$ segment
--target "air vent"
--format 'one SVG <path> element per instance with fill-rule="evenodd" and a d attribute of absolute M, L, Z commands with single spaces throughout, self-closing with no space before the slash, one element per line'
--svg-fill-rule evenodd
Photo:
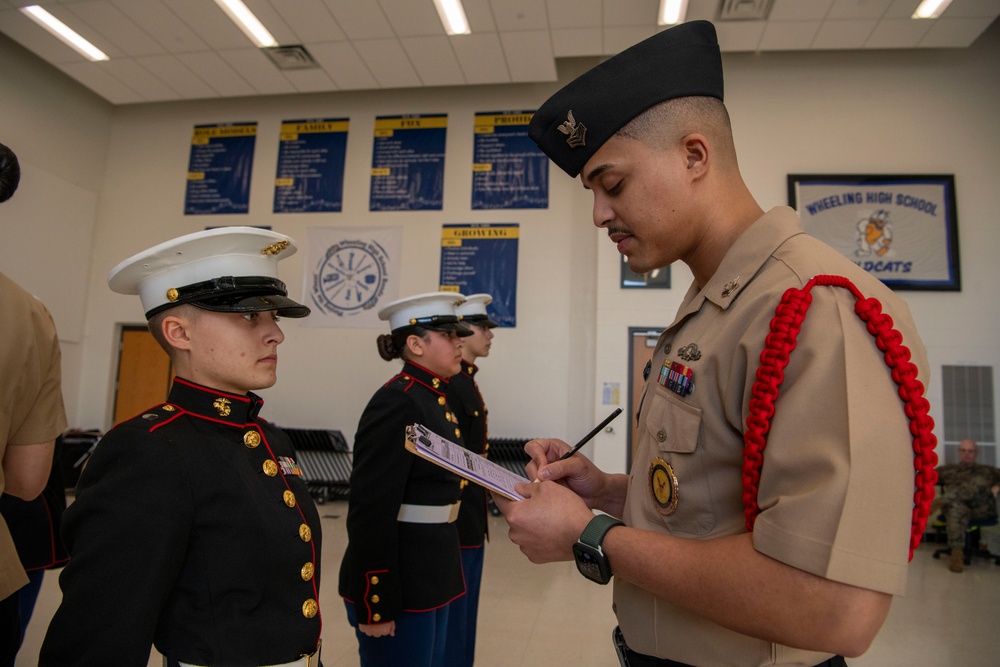
<path fill-rule="evenodd" d="M 318 68 L 319 64 L 315 61 L 304 46 L 300 45 L 284 45 L 275 47 L 266 48 L 262 49 L 280 70 L 292 70 Z"/>
<path fill-rule="evenodd" d="M 718 20 L 723 21 L 758 20 L 766 20 L 769 14 L 773 0 L 723 0 L 720 8 Z"/>

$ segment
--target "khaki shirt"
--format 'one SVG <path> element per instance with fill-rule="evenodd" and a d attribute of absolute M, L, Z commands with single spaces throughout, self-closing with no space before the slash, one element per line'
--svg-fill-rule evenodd
<path fill-rule="evenodd" d="M 691 539 L 711 539 L 745 532 L 741 469 L 750 395 L 770 322 L 786 288 L 800 288 L 817 274 L 847 276 L 865 296 L 877 298 L 903 335 L 903 344 L 910 348 L 922 382 L 928 381 L 926 356 L 906 305 L 889 289 L 832 248 L 805 234 L 793 210 L 782 206 L 765 214 L 737 240 L 708 284 L 700 292 L 692 285 L 673 324 L 660 336 L 639 412 L 639 432 L 629 480 L 624 517 L 626 525 Z M 813 286 L 813 299 L 785 373 L 763 459 L 758 499 L 761 510 L 752 536 L 756 550 L 791 566 L 835 581 L 893 594 L 904 594 L 914 487 L 913 453 L 907 420 L 897 388 L 872 337 L 854 311 L 854 296 L 842 287 Z M 814 665 L 830 657 L 740 635 L 676 607 L 627 582 L 615 580 L 615 609 L 626 641 L 635 651 L 695 665 Z M 677 475 L 677 511 L 667 516 L 655 501 L 649 473 L 658 458 L 670 465 Z M 694 391 L 682 397 L 656 381 L 665 357 L 693 370 Z"/>
<path fill-rule="evenodd" d="M 55 327 L 49 312 L 42 303 L 4 275 L 0 274 L 0 349 L 0 461 L 7 447 L 44 443 L 55 439 L 67 426 L 61 391 L 60 352 Z M 25 584 L 27 580 L 5 522 L 0 516 L 0 599 L 4 599 Z M 5 487 L 3 471 L 0 467 L 0 493 Z"/>

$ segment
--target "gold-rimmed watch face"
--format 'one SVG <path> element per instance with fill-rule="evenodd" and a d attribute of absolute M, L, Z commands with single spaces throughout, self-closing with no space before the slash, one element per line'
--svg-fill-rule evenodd
<path fill-rule="evenodd" d="M 679 483 L 672 467 L 661 458 L 655 458 L 652 463 L 649 470 L 649 481 L 652 497 L 660 513 L 666 516 L 673 514 L 676 510 L 679 499 L 678 495 Z"/>

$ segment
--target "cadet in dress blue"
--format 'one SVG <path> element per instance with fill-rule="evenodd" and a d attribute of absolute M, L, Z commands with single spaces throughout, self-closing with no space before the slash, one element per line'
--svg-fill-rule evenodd
<path fill-rule="evenodd" d="M 64 595 L 44 639 L 39 665 L 146 665 L 153 644 L 169 666 L 272 665 L 306 667 L 318 666 L 321 623 L 319 608 L 320 522 L 286 436 L 258 416 L 263 401 L 251 391 L 272 386 L 276 382 L 277 348 L 284 338 L 277 317 L 305 317 L 310 309 L 289 299 L 284 283 L 277 279 L 277 262 L 295 252 L 292 239 L 274 232 L 245 227 L 229 227 L 192 234 L 161 244 L 120 263 L 110 274 L 109 285 L 116 292 L 139 295 L 152 333 L 171 358 L 176 376 L 166 402 L 116 426 L 104 436 L 80 478 L 76 499 L 64 514 L 63 533 L 71 558 L 59 580 Z"/>
<path fill-rule="evenodd" d="M 474 662 L 479 597 L 484 558 L 484 541 L 488 538 L 486 488 L 463 479 L 460 511 L 457 523 L 466 588 L 466 595 L 454 602 L 449 612 L 448 653 L 447 667 L 471 667 Z M 478 454 L 487 456 L 489 447 L 487 409 L 475 379 L 479 370 L 475 362 L 480 358 L 488 356 L 494 335 L 492 329 L 499 325 L 488 316 L 487 307 L 493 300 L 489 294 L 467 295 L 465 301 L 455 309 L 473 334 L 463 340 L 461 371 L 450 379 L 447 397 L 463 434 L 465 447 Z"/>
<path fill-rule="evenodd" d="M 344 599 L 349 623 L 356 628 L 362 667 L 442 667 L 445 662 L 449 605 L 465 593 L 456 520 L 459 511 L 460 477 L 405 450 L 405 427 L 417 423 L 456 443 L 464 444 L 458 422 L 446 399 L 449 378 L 460 371 L 462 338 L 472 333 L 459 320 L 454 308 L 464 300 L 461 294 L 440 292 L 416 295 L 390 303 L 379 312 L 380 319 L 389 321 L 392 333 L 378 337 L 378 351 L 384 360 L 403 358 L 403 370 L 374 394 L 361 417 L 355 439 L 347 521 L 348 545 L 341 565 L 339 592 Z"/>

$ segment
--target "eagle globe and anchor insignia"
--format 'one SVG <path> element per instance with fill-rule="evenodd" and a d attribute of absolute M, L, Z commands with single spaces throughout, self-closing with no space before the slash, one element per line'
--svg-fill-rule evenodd
<path fill-rule="evenodd" d="M 313 303 L 323 314 L 332 314 L 343 317 L 370 310 L 376 306 L 385 289 L 388 279 L 388 254 L 376 241 L 344 240 L 330 246 L 319 263 L 313 276 L 311 295 Z"/>

